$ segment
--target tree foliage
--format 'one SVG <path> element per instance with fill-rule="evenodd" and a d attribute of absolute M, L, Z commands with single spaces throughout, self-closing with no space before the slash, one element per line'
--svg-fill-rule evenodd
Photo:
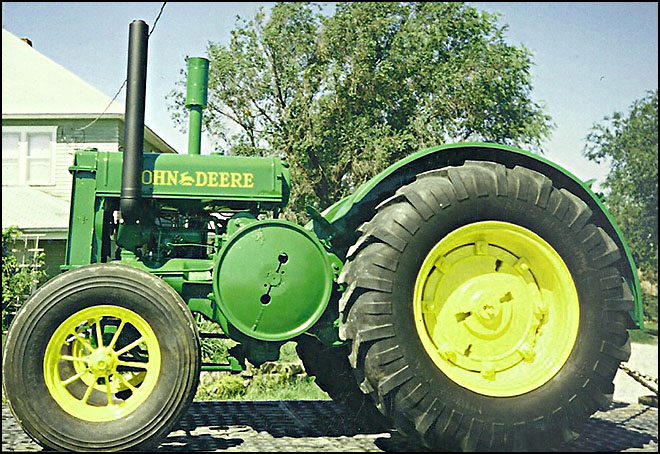
<path fill-rule="evenodd" d="M 46 277 L 46 273 L 40 269 L 44 259 L 43 253 L 37 256 L 25 266 L 21 266 L 16 258 L 13 254 L 12 247 L 20 235 L 20 233 L 16 227 L 11 227 L 2 231 L 2 329 L 3 333 L 6 331 L 13 317 L 23 301 L 31 292 L 36 284 Z"/>
<path fill-rule="evenodd" d="M 611 117 L 605 117 L 602 123 L 594 125 L 588 135 L 584 153 L 586 157 L 598 163 L 605 161 L 610 164 L 610 171 L 603 185 L 609 192 L 606 203 L 629 242 L 635 259 L 645 278 L 657 285 L 658 243 L 658 90 L 656 89 L 632 104 L 628 113 L 614 112 Z"/>
<path fill-rule="evenodd" d="M 497 25 L 497 17 L 461 3 L 414 2 L 410 3 L 339 2 L 333 15 L 325 16 L 317 5 L 305 3 L 278 3 L 267 16 L 261 9 L 253 21 L 238 20 L 229 45 L 210 43 L 209 105 L 203 121 L 206 129 L 229 154 L 254 156 L 275 155 L 286 159 L 292 167 L 293 187 L 291 209 L 299 214 L 307 203 L 322 208 L 349 194 L 359 185 L 400 158 L 429 146 L 464 140 L 483 140 L 521 146 L 540 152 L 540 143 L 551 131 L 550 117 L 531 98 L 531 53 L 523 46 L 511 46 L 504 41 L 506 27 Z M 175 90 L 171 98 L 175 119 L 184 123 L 183 92 Z"/>

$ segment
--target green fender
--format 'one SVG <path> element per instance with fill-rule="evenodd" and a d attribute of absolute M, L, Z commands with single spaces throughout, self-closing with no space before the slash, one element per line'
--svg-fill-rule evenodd
<path fill-rule="evenodd" d="M 584 182 L 568 171 L 556 164 L 538 155 L 517 148 L 490 143 L 469 142 L 432 147 L 415 153 L 393 164 L 382 172 L 358 187 L 355 192 L 332 205 L 322 212 L 323 220 L 318 216 L 313 216 L 312 224 L 316 231 L 332 232 L 334 237 L 350 236 L 360 224 L 368 219 L 364 218 L 376 204 L 393 194 L 398 187 L 412 182 L 418 173 L 447 166 L 460 165 L 467 160 L 489 160 L 511 167 L 519 165 L 538 171 L 572 192 L 583 200 L 593 212 L 598 222 L 625 253 L 628 266 L 621 270 L 634 297 L 635 305 L 631 315 L 637 327 L 643 329 L 642 295 L 637 270 L 630 249 L 614 219 L 605 206 L 601 198 L 592 191 L 589 183 Z"/>

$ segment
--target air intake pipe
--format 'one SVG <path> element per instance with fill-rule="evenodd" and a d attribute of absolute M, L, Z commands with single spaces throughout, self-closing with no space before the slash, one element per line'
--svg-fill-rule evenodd
<path fill-rule="evenodd" d="M 201 150 L 202 111 L 207 105 L 207 96 L 208 78 L 209 60 L 201 57 L 192 57 L 188 59 L 188 65 L 187 88 L 185 102 L 185 107 L 190 110 L 189 129 L 189 141 L 188 154 L 193 155 L 199 155 Z"/>
<path fill-rule="evenodd" d="M 127 88 L 125 110 L 124 142 L 120 204 L 121 213 L 125 223 L 135 223 L 139 216 L 139 208 L 141 196 L 141 184 L 142 158 L 144 142 L 144 124 L 148 39 L 148 25 L 143 21 L 137 20 L 130 23 L 129 34 L 127 78 Z"/>

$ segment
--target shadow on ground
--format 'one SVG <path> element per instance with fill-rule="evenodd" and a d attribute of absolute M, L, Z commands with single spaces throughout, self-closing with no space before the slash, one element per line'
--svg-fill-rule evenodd
<path fill-rule="evenodd" d="M 273 402 L 215 401 L 211 402 L 194 402 L 178 426 L 159 446 L 158 451 L 235 451 L 326 452 L 349 451 L 372 452 L 419 452 L 420 448 L 411 444 L 395 432 L 358 431 L 351 419 L 341 408 L 331 401 L 279 401 Z M 568 452 L 637 451 L 658 452 L 658 409 L 642 405 L 614 403 L 607 412 L 597 412 L 586 424 L 582 432 L 582 436 L 572 443 L 559 446 L 555 451 Z M 2 406 L 2 451 L 40 451 L 40 447 L 29 438 L 16 423 L 7 406 Z"/>
<path fill-rule="evenodd" d="M 395 432 L 358 431 L 348 415 L 338 406 L 330 401 L 281 401 L 277 402 L 195 402 L 179 427 L 187 436 L 170 436 L 160 447 L 165 449 L 188 450 L 224 450 L 247 443 L 241 450 L 249 450 L 264 446 L 252 446 L 255 436 L 267 439 L 317 439 L 314 447 L 323 450 L 323 444 L 329 440 L 343 439 L 342 450 L 353 450 L 403 452 L 420 452 L 420 446 L 411 443 Z M 657 451 L 657 408 L 619 403 L 614 403 L 607 412 L 598 412 L 586 423 L 580 438 L 573 442 L 560 445 L 554 451 L 565 452 L 586 452 L 640 450 Z M 279 450 L 280 443 L 273 445 L 271 441 L 267 450 Z M 300 447 L 300 440 L 291 440 L 291 445 Z M 282 440 L 282 450 L 286 450 L 286 440 Z M 329 445 L 325 450 L 332 450 Z M 199 439 L 195 434 L 199 432 Z"/>

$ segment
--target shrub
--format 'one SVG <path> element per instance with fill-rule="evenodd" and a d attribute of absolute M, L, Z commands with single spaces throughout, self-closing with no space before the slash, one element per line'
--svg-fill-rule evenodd
<path fill-rule="evenodd" d="M 658 321 L 658 296 L 649 293 L 643 292 L 643 308 L 644 316 L 645 320 L 652 321 Z"/>
<path fill-rule="evenodd" d="M 46 272 L 40 269 L 44 262 L 44 254 L 40 254 L 27 260 L 25 265 L 20 264 L 14 255 L 15 250 L 12 247 L 21 234 L 17 227 L 13 226 L 2 230 L 2 333 L 5 334 L 11 322 L 21 305 L 36 287 L 46 276 Z"/>

